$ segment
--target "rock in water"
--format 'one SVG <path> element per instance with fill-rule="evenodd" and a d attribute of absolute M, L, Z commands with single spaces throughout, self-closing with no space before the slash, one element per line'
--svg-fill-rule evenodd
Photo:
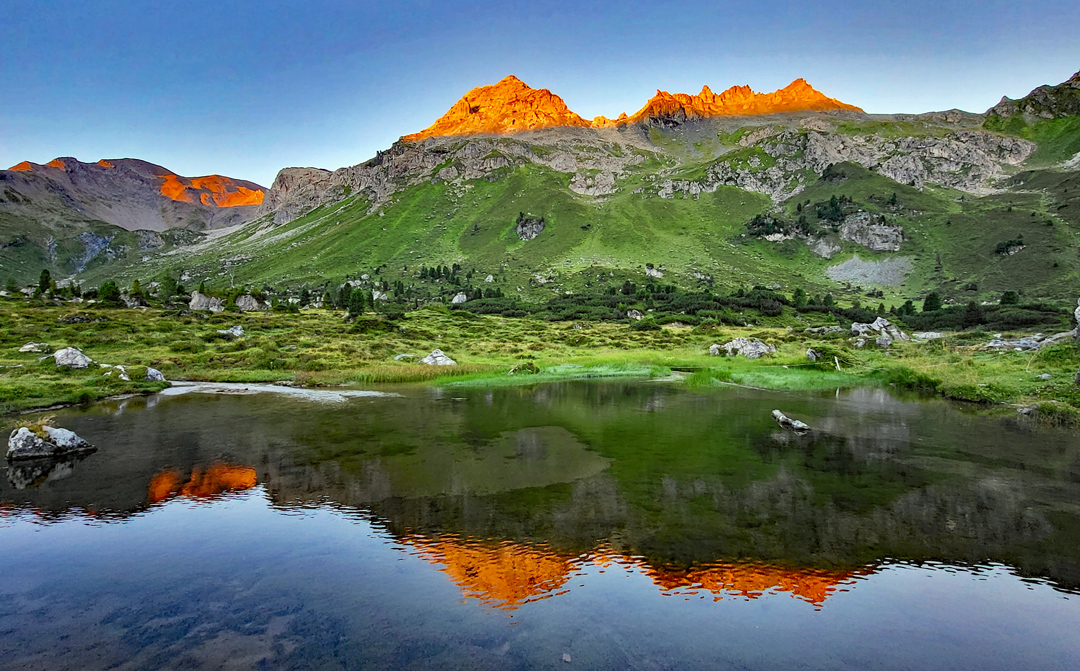
<path fill-rule="evenodd" d="M 68 347 L 60 350 L 55 353 L 54 357 L 57 367 L 65 367 L 73 369 L 85 369 L 93 362 L 91 358 L 86 355 L 77 348 L 72 347 Z"/>
<path fill-rule="evenodd" d="M 197 291 L 193 291 L 189 305 L 189 309 L 199 311 L 209 311 L 215 313 L 223 312 L 224 308 L 222 299 L 205 295 Z"/>
<path fill-rule="evenodd" d="M 458 364 L 439 349 L 435 349 L 427 356 L 420 360 L 420 364 L 440 366 L 455 366 Z"/>
<path fill-rule="evenodd" d="M 165 382 L 167 381 L 163 374 L 158 370 L 152 367 L 148 367 L 145 376 L 145 381 L 158 382 Z"/>
<path fill-rule="evenodd" d="M 740 337 L 723 345 L 723 347 L 727 352 L 727 356 L 735 356 L 742 355 L 749 359 L 755 359 L 777 351 L 774 346 L 768 345 L 756 338 L 749 339 L 744 337 Z"/>
<path fill-rule="evenodd" d="M 801 421 L 792 419 L 783 414 L 779 409 L 772 410 L 772 418 L 783 428 L 799 434 L 807 433 L 811 430 L 808 425 Z"/>
<path fill-rule="evenodd" d="M 19 428 L 10 435 L 8 444 L 7 459 L 12 460 L 48 457 L 56 457 L 65 455 L 95 451 L 97 449 L 69 430 L 46 426 L 41 428 L 48 438 L 43 438 L 26 427 Z"/>
<path fill-rule="evenodd" d="M 226 330 L 218 330 L 217 332 L 222 335 L 226 336 L 231 339 L 234 339 L 244 337 L 245 333 L 243 327 L 240 325 L 236 325 Z"/>

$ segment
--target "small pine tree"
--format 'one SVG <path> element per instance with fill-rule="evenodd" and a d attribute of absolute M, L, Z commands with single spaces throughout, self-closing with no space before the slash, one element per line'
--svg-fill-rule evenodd
<path fill-rule="evenodd" d="M 937 292 L 930 292 L 925 296 L 922 311 L 925 313 L 940 310 L 942 306 L 942 300 L 940 296 Z"/>
<path fill-rule="evenodd" d="M 46 294 L 52 287 L 52 282 L 51 275 L 48 269 L 43 269 L 40 275 L 38 287 L 38 294 Z"/>
<path fill-rule="evenodd" d="M 983 323 L 984 317 L 980 306 L 973 301 L 967 304 L 962 319 L 962 328 L 971 328 Z"/>
<path fill-rule="evenodd" d="M 1000 305 L 1017 305 L 1020 301 L 1020 297 L 1017 291 L 1004 291 L 1000 299 Z"/>
<path fill-rule="evenodd" d="M 365 306 L 366 291 L 358 287 L 351 291 L 347 303 L 348 315 L 355 317 L 363 314 Z"/>
<path fill-rule="evenodd" d="M 19 292 L 19 287 L 17 282 L 15 278 L 9 277 L 6 282 L 5 288 L 8 293 L 15 294 Z"/>
<path fill-rule="evenodd" d="M 101 302 L 110 305 L 119 304 L 121 299 L 120 291 L 116 283 L 112 280 L 108 280 L 101 285 L 98 290 L 98 297 Z"/>

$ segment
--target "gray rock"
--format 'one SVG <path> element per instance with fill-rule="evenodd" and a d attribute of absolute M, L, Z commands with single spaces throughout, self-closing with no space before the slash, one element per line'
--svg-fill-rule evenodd
<path fill-rule="evenodd" d="M 772 411 L 772 418 L 783 428 L 796 433 L 801 434 L 808 433 L 811 429 L 807 424 L 799 420 L 792 419 L 788 417 L 778 409 Z"/>
<path fill-rule="evenodd" d="M 69 430 L 46 426 L 43 431 L 48 435 L 48 439 L 43 439 L 26 427 L 22 427 L 12 432 L 9 438 L 7 455 L 7 459 L 12 460 L 59 456 L 76 453 L 93 451 L 97 449 Z"/>
<path fill-rule="evenodd" d="M 47 343 L 29 342 L 21 347 L 19 350 L 20 353 L 47 353 L 51 351 L 51 347 Z"/>
<path fill-rule="evenodd" d="M 224 311 L 224 305 L 222 299 L 203 294 L 198 291 L 193 291 L 191 297 L 189 304 L 189 309 L 197 311 L 206 311 L 217 313 Z"/>
<path fill-rule="evenodd" d="M 386 293 L 378 290 L 372 290 L 372 301 L 385 301 L 389 299 Z"/>
<path fill-rule="evenodd" d="M 632 309 L 627 312 L 627 317 L 631 319 L 638 320 L 643 319 L 644 315 L 639 311 L 635 309 Z"/>
<path fill-rule="evenodd" d="M 264 311 L 269 310 L 269 305 L 260 301 L 250 294 L 244 294 L 236 298 L 235 305 L 241 310 L 245 312 Z"/>
<path fill-rule="evenodd" d="M 854 336 L 863 337 L 888 336 L 891 341 L 901 340 L 902 341 L 910 341 L 911 337 L 893 324 L 889 320 L 879 316 L 873 323 L 860 323 L 856 322 L 852 324 L 851 331 Z"/>
<path fill-rule="evenodd" d="M 917 341 L 926 341 L 944 338 L 945 334 L 938 332 L 918 332 L 911 334 L 913 339 Z"/>
<path fill-rule="evenodd" d="M 1027 351 L 1040 349 L 1040 340 L 1030 337 L 1014 340 L 999 339 L 995 338 L 984 346 L 985 349 L 1001 351 L 1011 350 L 1012 351 Z"/>
<path fill-rule="evenodd" d="M 124 366 L 120 365 L 115 367 L 118 373 L 118 378 L 124 381 L 130 381 L 130 377 L 128 375 Z"/>
<path fill-rule="evenodd" d="M 1039 379 L 1045 381 L 1049 380 L 1053 377 L 1049 374 L 1045 374 L 1045 373 L 1038 376 Z"/>
<path fill-rule="evenodd" d="M 875 341 L 878 347 L 883 349 L 887 349 L 893 344 L 893 340 L 888 334 L 882 334 L 884 335 L 879 336 Z"/>
<path fill-rule="evenodd" d="M 714 344 L 709 347 L 709 352 L 711 356 L 720 356 L 724 352 L 722 347 L 718 344 Z"/>
<path fill-rule="evenodd" d="M 903 229 L 898 226 L 888 224 L 882 217 L 873 215 L 868 212 L 862 211 L 844 217 L 841 226 L 839 234 L 841 238 L 855 243 L 874 251 L 900 251 L 903 240 Z"/>
<path fill-rule="evenodd" d="M 87 356 L 77 348 L 71 347 L 60 349 L 55 353 L 54 357 L 57 367 L 65 367 L 73 369 L 85 369 L 93 362 L 91 358 Z"/>
<path fill-rule="evenodd" d="M 523 241 L 529 241 L 536 238 L 544 229 L 546 224 L 543 218 L 526 217 L 522 215 L 517 222 L 515 228 L 518 237 Z"/>
<path fill-rule="evenodd" d="M 808 328 L 803 331 L 806 333 L 817 335 L 826 335 L 842 333 L 844 331 L 843 327 L 837 325 L 832 326 L 825 326 Z"/>
<path fill-rule="evenodd" d="M 465 292 L 458 292 L 451 300 L 451 304 L 461 304 L 467 302 L 468 298 Z"/>
<path fill-rule="evenodd" d="M 806 352 L 806 356 L 809 361 L 815 362 L 824 358 L 824 355 L 810 347 Z"/>
<path fill-rule="evenodd" d="M 852 345 L 858 349 L 863 349 L 866 345 L 868 341 L 867 338 L 859 337 L 852 340 Z"/>
<path fill-rule="evenodd" d="M 742 355 L 749 359 L 756 359 L 768 354 L 777 352 L 775 347 L 767 344 L 756 338 L 749 339 L 743 337 L 739 337 L 723 345 L 726 351 L 728 356 L 735 356 Z"/>
<path fill-rule="evenodd" d="M 145 381 L 156 382 L 165 382 L 167 381 L 163 374 L 158 370 L 151 367 L 147 367 L 145 377 Z"/>
<path fill-rule="evenodd" d="M 1078 370 L 1074 379 L 1074 383 L 1076 386 L 1080 386 L 1080 368 L 1078 368 Z"/>
<path fill-rule="evenodd" d="M 1039 345 L 1039 349 L 1044 349 L 1075 338 L 1077 335 L 1077 330 L 1061 332 L 1040 340 Z"/>
<path fill-rule="evenodd" d="M 435 349 L 428 355 L 420 360 L 420 364 L 440 366 L 456 366 L 458 363 L 449 357 L 439 349 Z"/>
<path fill-rule="evenodd" d="M 411 358 L 421 358 L 417 355 L 409 354 L 398 354 L 393 357 L 393 361 L 398 361 Z"/>
<path fill-rule="evenodd" d="M 230 339 L 237 339 L 245 336 L 244 328 L 240 325 L 235 325 L 227 330 L 218 330 L 217 333 L 226 336 Z"/>
<path fill-rule="evenodd" d="M 485 277 L 484 282 L 487 283 L 493 283 L 494 279 L 493 275 L 490 274 Z"/>

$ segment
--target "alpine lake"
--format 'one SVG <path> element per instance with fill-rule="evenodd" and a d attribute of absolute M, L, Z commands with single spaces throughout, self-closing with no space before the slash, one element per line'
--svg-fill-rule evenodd
<path fill-rule="evenodd" d="M 54 411 L 56 425 L 73 430 L 100 450 L 79 460 L 7 462 L 0 484 L 0 669 L 902 669 L 1075 669 L 1080 667 L 1080 436 L 1003 413 L 872 389 L 794 393 L 729 387 L 698 389 L 663 381 L 621 380 L 496 387 L 381 386 L 368 392 L 267 388 L 256 385 L 178 385 L 162 393 Z M 783 430 L 769 415 L 774 408 L 807 422 L 814 431 L 802 436 Z"/>

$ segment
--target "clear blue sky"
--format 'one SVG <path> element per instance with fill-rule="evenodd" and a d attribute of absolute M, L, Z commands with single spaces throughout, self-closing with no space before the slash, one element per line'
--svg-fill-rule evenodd
<path fill-rule="evenodd" d="M 739 83 L 770 92 L 801 76 L 828 95 L 875 112 L 918 112 L 954 108 L 983 112 L 1003 95 L 1020 97 L 1039 84 L 1061 82 L 1080 69 L 1080 1 L 1020 1 L 786 2 L 659 1 L 477 2 L 378 1 L 200 2 L 0 0 L 0 162 L 3 168 L 23 160 L 42 162 L 67 154 L 86 161 L 117 157 L 143 158 L 188 176 L 219 173 L 269 184 L 280 167 L 292 166 L 340 167 L 364 161 L 402 135 L 425 128 L 467 90 L 513 73 L 532 86 L 552 89 L 584 118 L 635 111 L 658 89 L 696 93 L 704 83 L 717 91 Z"/>

